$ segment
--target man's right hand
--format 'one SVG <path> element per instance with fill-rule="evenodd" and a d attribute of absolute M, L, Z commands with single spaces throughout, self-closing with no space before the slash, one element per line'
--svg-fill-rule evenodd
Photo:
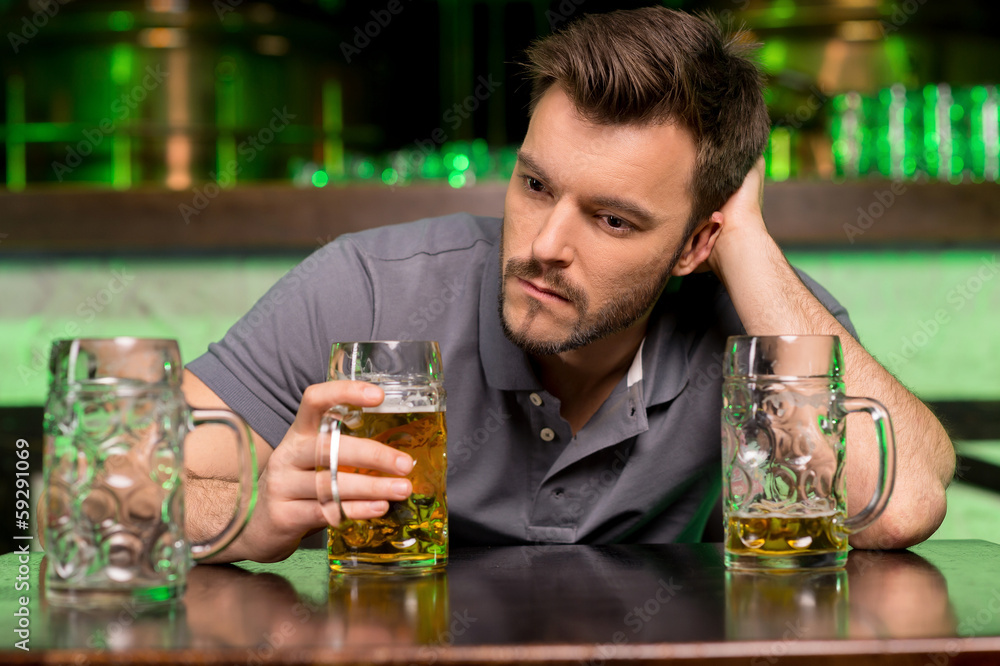
<path fill-rule="evenodd" d="M 295 419 L 280 444 L 273 449 L 256 433 L 252 433 L 260 470 L 257 504 L 249 523 L 237 539 L 209 562 L 225 562 L 247 559 L 263 562 L 277 561 L 288 557 L 298 546 L 303 537 L 327 526 L 316 493 L 316 449 L 319 426 L 325 412 L 334 405 L 341 404 L 370 407 L 380 404 L 385 396 L 378 387 L 363 382 L 331 381 L 306 388 Z M 413 490 L 410 481 L 403 477 L 413 469 L 413 459 L 406 454 L 372 440 L 341 436 L 339 466 L 374 471 L 380 475 L 339 472 L 338 479 L 343 514 L 349 519 L 371 519 L 388 512 L 389 501 L 406 499 Z M 186 501 L 189 533 L 197 539 L 219 532 L 235 504 L 235 456 L 231 448 L 196 430 L 185 443 L 185 467 L 189 472 Z M 189 404 L 196 407 L 226 407 L 222 400 L 192 373 L 185 371 L 183 388 Z"/>

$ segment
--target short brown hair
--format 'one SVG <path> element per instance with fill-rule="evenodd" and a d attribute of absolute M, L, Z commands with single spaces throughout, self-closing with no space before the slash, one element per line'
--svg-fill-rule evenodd
<path fill-rule="evenodd" d="M 658 6 L 583 16 L 559 32 L 539 40 L 527 50 L 528 62 L 525 66 L 532 83 L 531 111 L 551 85 L 561 86 L 584 118 L 598 124 L 648 124 L 677 121 L 692 132 L 699 149 L 692 186 L 694 204 L 688 232 L 720 208 L 738 188 L 767 145 L 770 123 L 762 91 L 763 79 L 757 64 L 749 57 L 757 46 L 746 41 L 742 32 L 726 35 L 714 21 Z"/>

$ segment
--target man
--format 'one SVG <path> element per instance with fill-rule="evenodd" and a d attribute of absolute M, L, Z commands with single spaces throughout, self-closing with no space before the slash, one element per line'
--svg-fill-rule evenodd
<path fill-rule="evenodd" d="M 321 414 L 333 404 L 377 405 L 381 390 L 358 383 L 324 381 L 330 345 L 334 341 L 422 338 L 441 342 L 448 391 L 450 528 L 453 542 L 487 544 L 698 540 L 719 494 L 720 357 L 727 334 L 837 334 L 845 347 L 848 393 L 879 398 L 893 414 L 899 448 L 895 494 L 882 518 L 850 541 L 857 547 L 899 548 L 927 538 L 942 520 L 955 457 L 948 437 L 930 412 L 856 342 L 845 312 L 821 287 L 795 274 L 761 220 L 762 154 L 769 130 L 758 71 L 739 45 L 706 21 L 659 7 L 586 17 L 529 50 L 533 95 L 530 124 L 508 189 L 503 221 L 459 215 L 344 236 L 314 254 L 282 279 L 226 337 L 189 366 L 184 384 L 189 401 L 198 406 L 229 405 L 251 425 L 261 467 L 260 498 L 252 522 L 220 559 L 278 560 L 293 552 L 304 535 L 326 526 L 315 497 L 314 448 Z M 345 515 L 356 519 L 375 518 L 409 493 L 410 457 L 373 441 L 344 438 L 340 465 L 375 470 L 383 476 L 339 474 Z M 188 446 L 190 524 L 198 531 L 224 519 L 231 501 L 232 454 L 201 439 Z M 851 434 L 847 484 L 852 514 L 870 497 L 878 467 L 871 427 Z"/>

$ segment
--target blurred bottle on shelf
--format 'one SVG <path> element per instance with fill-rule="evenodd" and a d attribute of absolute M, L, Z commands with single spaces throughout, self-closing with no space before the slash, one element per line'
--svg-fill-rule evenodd
<path fill-rule="evenodd" d="M 909 90 L 899 83 L 868 96 L 854 91 L 834 97 L 829 124 L 836 178 L 881 177 L 897 180 L 935 180 L 945 182 L 995 182 L 999 180 L 1000 126 L 998 119 L 998 89 L 997 85 L 958 87 L 943 83 Z"/>

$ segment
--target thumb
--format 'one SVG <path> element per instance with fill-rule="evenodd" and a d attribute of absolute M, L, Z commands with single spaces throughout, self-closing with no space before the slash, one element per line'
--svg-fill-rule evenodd
<path fill-rule="evenodd" d="M 344 380 L 337 380 L 309 386 L 305 390 L 292 428 L 298 433 L 315 434 L 319 427 L 325 413 L 331 408 L 338 405 L 351 405 L 357 407 L 372 407 L 382 403 L 385 393 L 376 385 L 360 381 Z"/>

